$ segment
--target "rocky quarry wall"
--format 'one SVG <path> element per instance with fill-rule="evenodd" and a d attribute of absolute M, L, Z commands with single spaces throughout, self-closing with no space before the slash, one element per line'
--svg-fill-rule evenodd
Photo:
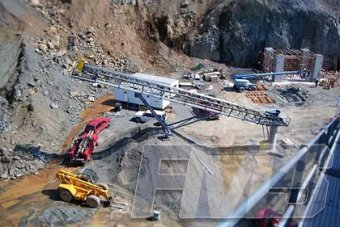
<path fill-rule="evenodd" d="M 54 0 L 39 0 L 53 12 L 62 9 L 62 13 L 58 16 L 59 20 L 64 20 L 72 31 L 79 32 L 90 26 L 95 26 L 99 35 L 96 40 L 113 56 L 133 56 L 144 62 L 156 52 L 161 52 L 158 43 L 165 43 L 168 47 L 174 48 L 192 56 L 242 67 L 254 67 L 258 62 L 261 52 L 267 45 L 276 48 L 290 48 L 295 49 L 308 48 L 313 52 L 323 54 L 327 57 L 331 69 L 334 62 L 334 56 L 340 57 L 340 2 L 336 0 L 186 0 L 169 1 L 151 0 L 134 0 L 86 1 L 74 0 L 70 1 Z"/>
<path fill-rule="evenodd" d="M 308 48 L 317 53 L 324 54 L 328 59 L 330 68 L 333 67 L 334 56 L 340 56 L 340 1 L 330 0 L 248 0 L 202 1 L 178 1 L 176 10 L 172 11 L 159 10 L 154 12 L 155 17 L 154 21 L 161 41 L 165 42 L 168 46 L 174 46 L 182 50 L 189 55 L 242 67 L 249 67 L 256 66 L 261 51 L 267 46 L 278 48 L 292 48 L 297 49 Z"/>

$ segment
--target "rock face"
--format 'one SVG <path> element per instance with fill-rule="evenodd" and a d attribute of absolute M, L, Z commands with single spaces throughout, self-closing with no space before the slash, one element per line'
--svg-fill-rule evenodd
<path fill-rule="evenodd" d="M 221 4 L 214 10 L 208 14 L 195 32 L 191 34 L 187 42 L 186 52 L 193 56 L 210 59 L 238 66 L 247 67 L 256 65 L 259 53 L 264 47 L 269 46 L 276 48 L 294 48 L 298 49 L 306 47 L 315 52 L 324 54 L 330 59 L 336 55 L 340 56 L 340 48 L 336 46 L 336 41 L 340 46 L 340 25 L 338 20 L 330 13 L 322 9 L 322 6 L 315 1 L 291 1 L 285 0 L 264 2 L 260 1 L 243 0 L 241 1 L 231 1 Z M 340 10 L 339 3 L 337 3 Z"/>
<path fill-rule="evenodd" d="M 0 63 L 2 67 L 1 66 L 0 73 L 0 94 L 5 94 L 9 91 L 11 86 L 12 86 L 16 79 L 15 77 L 15 73 L 17 65 L 17 62 L 20 56 L 21 50 L 22 40 L 20 36 L 16 36 L 10 39 L 12 40 L 7 42 L 1 42 L 0 40 Z"/>
<path fill-rule="evenodd" d="M 222 62 L 236 66 L 246 67 L 255 66 L 258 60 L 259 54 L 267 45 L 276 48 L 308 48 L 314 52 L 323 54 L 328 57 L 330 67 L 332 67 L 334 55 L 340 56 L 340 22 L 338 18 L 340 11 L 340 2 L 332 0 L 285 0 L 271 1 L 252 0 L 202 1 L 186 1 L 188 8 L 182 9 L 181 4 L 177 6 L 176 12 L 169 11 L 157 16 L 154 20 L 158 33 L 159 39 L 169 46 L 173 46 L 183 50 L 191 56 Z"/>
<path fill-rule="evenodd" d="M 336 40 L 340 40 L 340 28 L 339 21 L 329 13 L 323 10 L 320 4 L 314 1 L 291 1 L 283 0 L 265 3 L 258 1 L 242 0 L 244 1 L 231 1 L 221 4 L 214 10 L 208 14 L 195 32 L 191 34 L 187 42 L 186 51 L 190 55 L 202 58 L 206 58 L 238 66 L 248 67 L 256 65 L 259 53 L 266 46 L 271 46 L 275 48 L 294 48 L 298 49 L 308 47 L 315 52 L 324 54 L 331 58 L 336 54 L 340 56 L 340 49 L 336 47 Z"/>

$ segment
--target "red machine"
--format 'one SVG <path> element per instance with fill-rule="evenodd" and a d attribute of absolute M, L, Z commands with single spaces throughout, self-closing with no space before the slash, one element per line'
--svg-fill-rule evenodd
<path fill-rule="evenodd" d="M 106 128 L 110 126 L 110 118 L 100 117 L 93 120 L 86 126 L 84 130 L 73 143 L 73 144 L 69 152 L 69 155 L 71 162 L 85 163 L 91 159 L 91 153 L 92 155 L 94 149 L 98 144 L 98 136 L 101 131 Z"/>
<path fill-rule="evenodd" d="M 264 209 L 260 209 L 256 214 L 256 218 L 257 224 L 259 227 L 273 227 L 277 226 L 281 219 L 282 219 L 282 215 L 276 212 L 269 208 L 262 208 Z"/>

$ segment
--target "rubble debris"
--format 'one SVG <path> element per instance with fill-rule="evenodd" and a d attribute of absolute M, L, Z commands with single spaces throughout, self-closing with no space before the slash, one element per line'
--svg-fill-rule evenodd
<path fill-rule="evenodd" d="M 183 8 L 184 8 L 188 7 L 190 3 L 188 1 L 184 1 L 180 3 L 180 7 Z"/>
<path fill-rule="evenodd" d="M 79 95 L 79 92 L 77 91 L 70 91 L 69 93 L 71 98 L 73 98 Z"/>
<path fill-rule="evenodd" d="M 27 109 L 28 111 L 33 112 L 34 111 L 34 107 L 31 102 L 29 105 L 28 103 Z"/>
<path fill-rule="evenodd" d="M 204 64 L 200 63 L 199 64 L 192 68 L 190 69 L 193 71 L 197 71 L 206 67 Z"/>
<path fill-rule="evenodd" d="M 318 84 L 325 89 L 329 90 L 330 89 L 336 87 L 337 78 L 335 76 L 331 75 L 320 79 Z"/>
<path fill-rule="evenodd" d="M 15 179 L 22 176 L 32 173 L 34 173 L 41 169 L 45 167 L 47 162 L 45 161 L 51 158 L 46 156 L 40 151 L 40 147 L 35 147 L 29 144 L 27 145 L 22 145 L 18 146 L 12 151 L 7 148 L 0 148 L 0 167 L 1 179 Z"/>
<path fill-rule="evenodd" d="M 42 43 L 41 42 L 38 46 L 39 50 L 43 51 L 41 52 L 46 52 L 48 48 L 47 45 L 46 45 Z"/>
<path fill-rule="evenodd" d="M 0 97 L 0 134 L 4 132 L 6 132 L 10 130 L 11 128 L 11 113 L 8 109 L 9 104 L 7 100 L 1 96 Z"/>
<path fill-rule="evenodd" d="M 39 217 L 39 222 L 44 225 L 61 225 L 72 224 L 80 222 L 84 220 L 88 219 L 91 214 L 92 213 L 88 211 L 88 209 L 79 208 L 75 207 L 70 207 L 61 206 L 57 207 L 52 207 L 45 210 Z"/>
<path fill-rule="evenodd" d="M 274 92 L 275 96 L 281 101 L 288 103 L 291 103 L 298 107 L 301 106 L 308 105 L 310 100 L 310 92 L 301 88 L 291 87 L 283 89 L 281 88 Z"/>
<path fill-rule="evenodd" d="M 50 25 L 49 29 L 45 30 L 46 36 L 42 37 L 38 37 L 36 44 L 36 52 L 49 58 L 52 58 L 54 62 L 60 65 L 68 71 L 71 71 L 72 64 L 81 57 L 84 57 L 91 62 L 98 64 L 102 64 L 103 66 L 111 68 L 118 71 L 131 72 L 140 71 L 133 62 L 128 59 L 116 58 L 111 57 L 112 54 L 103 47 L 97 40 L 97 32 L 95 26 L 90 26 L 77 33 L 70 32 L 65 40 L 66 44 L 66 50 L 59 50 L 62 42 L 60 35 L 60 31 L 68 31 L 71 23 L 73 22 L 63 23 L 63 13 L 64 9 L 60 9 L 52 4 L 39 4 L 39 11 L 41 11 L 43 16 L 49 21 Z M 112 24 L 106 23 L 104 27 L 108 29 L 112 28 Z M 31 1 L 27 2 L 36 8 L 36 3 Z"/>
<path fill-rule="evenodd" d="M 53 103 L 49 106 L 53 109 L 58 109 L 59 107 L 57 104 Z"/>

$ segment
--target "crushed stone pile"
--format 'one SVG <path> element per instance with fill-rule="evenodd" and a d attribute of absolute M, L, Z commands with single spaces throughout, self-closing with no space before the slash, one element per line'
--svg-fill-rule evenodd
<path fill-rule="evenodd" d="M 310 104 L 312 101 L 311 97 L 310 92 L 301 88 L 291 87 L 287 88 L 284 88 L 276 90 L 274 93 L 277 99 L 278 99 L 283 102 L 288 103 L 290 103 L 298 107 L 302 106 L 306 106 Z"/>
<path fill-rule="evenodd" d="M 40 151 L 40 147 L 35 147 L 32 145 L 28 144 L 26 145 L 22 145 L 18 146 L 12 151 L 6 148 L 0 148 L 0 175 L 1 179 L 12 179 L 12 180 L 31 173 L 35 173 L 39 170 L 45 167 L 54 157 L 55 159 L 55 155 L 51 155 Z"/>

